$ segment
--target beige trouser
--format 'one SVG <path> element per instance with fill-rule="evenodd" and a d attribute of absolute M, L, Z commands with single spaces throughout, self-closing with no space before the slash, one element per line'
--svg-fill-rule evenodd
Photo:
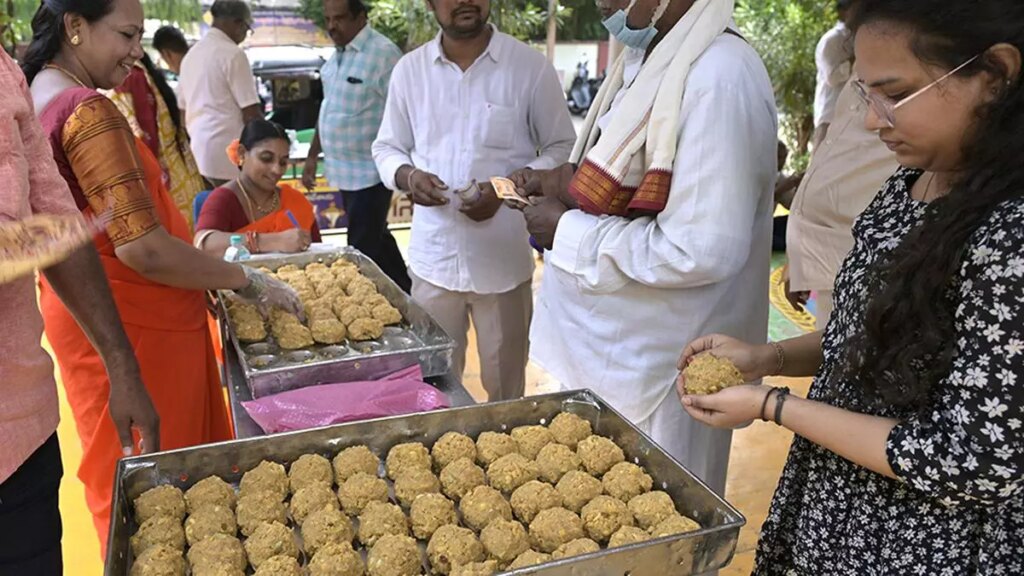
<path fill-rule="evenodd" d="M 412 299 L 434 318 L 456 342 L 451 372 L 461 381 L 465 366 L 470 317 L 476 330 L 482 383 L 490 401 L 522 398 L 525 388 L 525 371 L 528 360 L 529 330 L 533 304 L 531 284 L 528 280 L 509 292 L 494 294 L 482 294 L 450 291 L 430 283 L 409 272 L 412 279 Z"/>
<path fill-rule="evenodd" d="M 833 294 L 832 290 L 823 290 L 817 292 L 816 323 L 817 330 L 824 330 L 827 324 L 834 307 Z"/>

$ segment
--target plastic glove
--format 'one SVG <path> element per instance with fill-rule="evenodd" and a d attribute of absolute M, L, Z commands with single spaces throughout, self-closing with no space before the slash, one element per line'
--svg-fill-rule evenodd
<path fill-rule="evenodd" d="M 243 266 L 249 284 L 245 288 L 235 291 L 239 297 L 258 306 L 264 314 L 276 307 L 295 314 L 301 318 L 303 314 L 303 308 L 298 295 L 291 286 L 260 271 L 249 267 Z"/>

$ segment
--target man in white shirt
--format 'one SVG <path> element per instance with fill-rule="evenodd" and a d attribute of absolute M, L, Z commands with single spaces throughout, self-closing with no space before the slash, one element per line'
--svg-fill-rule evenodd
<path fill-rule="evenodd" d="M 823 35 L 816 46 L 815 57 L 817 71 L 816 94 L 814 105 L 815 145 L 819 144 L 825 137 L 836 110 L 836 103 L 841 92 L 850 78 L 853 64 L 853 34 L 845 25 L 852 12 L 856 0 L 836 0 L 836 8 L 840 21 L 831 29 Z"/>
<path fill-rule="evenodd" d="M 180 96 L 179 106 L 184 114 L 191 139 L 191 146 L 201 174 L 214 186 L 220 186 L 238 176 L 238 168 L 228 158 L 226 150 L 232 141 L 240 137 L 244 125 L 249 121 L 261 117 L 260 102 L 250 64 L 239 44 L 247 38 L 252 29 L 252 17 L 248 5 L 241 0 L 216 0 L 210 10 L 214 20 L 208 33 L 188 51 L 182 61 L 179 84 Z"/>
<path fill-rule="evenodd" d="M 717 332 L 764 342 L 767 334 L 771 217 L 777 168 L 777 120 L 772 85 L 757 52 L 732 30 L 732 0 L 638 0 L 625 19 L 604 9 L 605 23 L 628 47 L 596 99 L 572 157 L 580 165 L 537 176 L 525 184 L 526 193 L 544 195 L 524 211 L 533 237 L 549 250 L 531 335 L 531 357 L 567 389 L 592 388 L 716 491 L 723 495 L 732 433 L 703 426 L 685 413 L 674 390 L 679 352 L 698 335 Z M 628 32 L 614 25 L 617 17 L 629 24 Z M 654 30 L 638 40 L 634 32 Z"/>
<path fill-rule="evenodd" d="M 488 24 L 489 0 L 432 0 L 430 5 L 442 30 L 434 40 L 403 57 L 393 70 L 383 121 L 372 154 L 385 186 L 411 195 L 415 204 L 409 255 L 414 297 L 457 342 L 452 372 L 462 378 L 470 316 L 477 333 L 483 384 L 491 401 L 523 396 L 528 355 L 528 332 L 532 309 L 532 256 L 523 215 L 502 206 L 487 180 L 525 168 L 549 170 L 567 160 L 575 136 L 558 77 L 543 55 Z M 479 198 L 453 193 L 475 183 L 480 182 Z"/>

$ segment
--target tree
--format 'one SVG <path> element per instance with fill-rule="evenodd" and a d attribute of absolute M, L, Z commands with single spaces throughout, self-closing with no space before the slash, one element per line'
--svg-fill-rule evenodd
<path fill-rule="evenodd" d="M 425 0 L 377 0 L 368 4 L 370 25 L 408 52 L 430 40 L 438 31 L 437 23 Z M 491 0 L 491 21 L 503 31 L 522 40 L 543 39 L 547 11 L 539 5 L 545 0 Z M 299 10 L 302 16 L 322 28 L 324 24 L 321 0 L 301 0 Z M 558 16 L 560 20 L 572 12 L 567 9 L 559 9 Z"/>
<path fill-rule="evenodd" d="M 810 141 L 814 130 L 813 113 L 816 79 L 815 48 L 820 37 L 838 21 L 833 2 L 820 0 L 744 0 L 737 5 L 736 20 L 743 34 L 759 52 L 772 79 L 784 134 L 790 149 L 794 151 L 793 166 L 800 170 L 806 165 Z"/>

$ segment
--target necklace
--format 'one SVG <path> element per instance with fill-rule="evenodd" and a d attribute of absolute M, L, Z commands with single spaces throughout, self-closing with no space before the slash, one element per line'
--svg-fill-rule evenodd
<path fill-rule="evenodd" d="M 269 206 L 264 206 L 253 201 L 252 198 L 242 183 L 241 178 L 237 178 L 236 182 L 244 197 L 248 206 L 252 221 L 255 222 L 258 218 L 258 214 L 266 215 L 278 209 L 280 204 L 280 196 L 276 192 L 272 194 Z"/>
<path fill-rule="evenodd" d="M 49 63 L 43 66 L 44 69 L 52 69 L 62 73 L 78 84 L 80 86 L 84 88 L 89 88 L 78 76 L 66 69 L 58 65 L 51 63 Z"/>

